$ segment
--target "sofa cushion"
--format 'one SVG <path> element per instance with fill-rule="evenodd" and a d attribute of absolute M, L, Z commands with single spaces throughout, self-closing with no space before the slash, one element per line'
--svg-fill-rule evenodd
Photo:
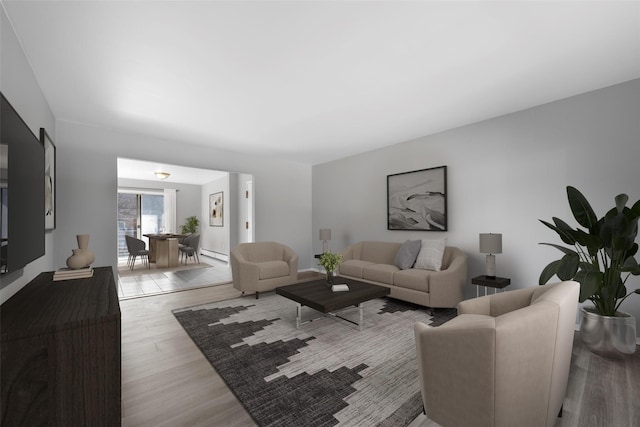
<path fill-rule="evenodd" d="M 400 270 L 394 274 L 394 285 L 399 287 L 425 292 L 429 292 L 429 279 L 431 272 L 427 270 L 413 269 L 409 269 L 407 270 Z"/>
<path fill-rule="evenodd" d="M 362 276 L 363 279 L 369 280 L 385 284 L 392 285 L 393 281 L 394 273 L 400 270 L 395 265 L 383 264 L 371 264 L 363 267 Z"/>
<path fill-rule="evenodd" d="M 362 242 L 362 246 L 360 259 L 366 261 L 378 264 L 394 264 L 394 259 L 398 250 L 402 244 L 400 243 L 392 242 L 365 241 L 367 242 Z"/>
<path fill-rule="evenodd" d="M 442 262 L 446 244 L 446 238 L 441 238 L 439 239 L 422 239 L 421 244 L 421 248 L 413 268 L 437 271 L 441 271 Z"/>
<path fill-rule="evenodd" d="M 395 257 L 395 264 L 399 269 L 403 270 L 407 269 L 412 268 L 421 249 L 421 240 L 407 240 L 398 250 Z"/>
<path fill-rule="evenodd" d="M 258 263 L 259 271 L 259 279 L 261 280 L 274 278 L 279 277 L 288 276 L 290 271 L 289 270 L 289 265 L 284 261 L 266 261 Z"/>
<path fill-rule="evenodd" d="M 339 265 L 338 270 L 341 275 L 345 275 L 359 278 L 363 278 L 363 267 L 369 265 L 373 265 L 374 263 L 366 261 L 356 260 L 348 260 L 343 262 Z"/>

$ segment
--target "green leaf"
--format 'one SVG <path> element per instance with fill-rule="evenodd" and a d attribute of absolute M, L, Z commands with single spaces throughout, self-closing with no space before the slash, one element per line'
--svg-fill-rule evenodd
<path fill-rule="evenodd" d="M 543 270 L 540 276 L 539 281 L 539 285 L 543 285 L 545 284 L 557 273 L 561 260 L 556 260 L 547 265 Z"/>
<path fill-rule="evenodd" d="M 582 246 L 587 248 L 589 252 L 593 257 L 602 246 L 602 242 L 601 238 L 597 235 L 587 233 L 581 230 L 575 230 L 572 234 L 578 244 Z"/>
<path fill-rule="evenodd" d="M 550 246 L 555 248 L 561 251 L 566 254 L 576 254 L 577 256 L 577 252 L 569 248 L 564 247 L 559 245 L 548 243 L 540 243 L 538 244 Z"/>
<path fill-rule="evenodd" d="M 553 220 L 555 224 L 554 228 L 561 238 L 566 244 L 573 245 L 575 244 L 577 240 L 575 234 L 576 231 L 565 222 L 559 218 L 553 217 Z"/>
<path fill-rule="evenodd" d="M 620 269 L 620 271 L 630 273 L 634 275 L 640 275 L 640 266 L 637 261 L 633 256 L 628 256 L 625 260 Z"/>
<path fill-rule="evenodd" d="M 630 210 L 631 212 L 632 217 L 638 218 L 639 216 L 640 218 L 640 200 L 638 200 L 632 207 Z"/>
<path fill-rule="evenodd" d="M 637 289 L 633 291 L 635 292 L 633 293 L 640 294 L 640 289 Z"/>
<path fill-rule="evenodd" d="M 633 257 L 638 251 L 639 246 L 638 245 L 637 243 L 633 243 L 633 244 L 629 250 L 627 251 L 627 255 Z"/>
<path fill-rule="evenodd" d="M 580 292 L 579 301 L 583 302 L 590 298 L 590 297 L 598 292 L 602 282 L 602 273 L 590 271 L 580 270 L 573 279 L 580 283 Z"/>
<path fill-rule="evenodd" d="M 577 272 L 580 260 L 578 255 L 574 253 L 565 255 L 561 260 L 560 264 L 556 273 L 559 278 L 564 281 L 573 279 Z"/>
<path fill-rule="evenodd" d="M 590 229 L 596 225 L 597 219 L 595 213 L 587 200 L 582 194 L 582 193 L 572 186 L 568 186 L 567 191 L 568 201 L 575 219 L 583 227 Z"/>

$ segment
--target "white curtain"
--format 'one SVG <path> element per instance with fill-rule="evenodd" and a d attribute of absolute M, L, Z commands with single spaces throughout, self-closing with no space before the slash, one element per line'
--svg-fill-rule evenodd
<path fill-rule="evenodd" d="M 164 189 L 164 231 L 167 233 L 177 233 L 176 218 L 176 189 Z"/>

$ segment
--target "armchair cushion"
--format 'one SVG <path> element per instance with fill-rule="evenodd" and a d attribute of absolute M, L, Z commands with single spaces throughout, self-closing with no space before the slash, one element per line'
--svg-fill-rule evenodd
<path fill-rule="evenodd" d="M 259 272 L 259 280 L 268 279 L 277 277 L 288 276 L 290 271 L 289 266 L 286 262 L 277 260 L 273 261 L 268 261 L 262 262 L 258 264 Z"/>

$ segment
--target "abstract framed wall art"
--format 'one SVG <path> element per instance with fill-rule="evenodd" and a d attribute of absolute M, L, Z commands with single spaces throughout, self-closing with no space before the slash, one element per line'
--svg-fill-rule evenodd
<path fill-rule="evenodd" d="M 56 148 L 52 140 L 44 128 L 40 128 L 40 140 L 44 147 L 45 163 L 44 161 L 45 173 L 45 230 L 53 230 L 56 226 Z"/>
<path fill-rule="evenodd" d="M 209 225 L 212 226 L 223 227 L 223 192 L 218 192 L 209 195 Z"/>
<path fill-rule="evenodd" d="M 447 166 L 431 168 L 389 175 L 387 177 L 387 230 L 395 230 L 442 231 L 447 231 Z"/>

